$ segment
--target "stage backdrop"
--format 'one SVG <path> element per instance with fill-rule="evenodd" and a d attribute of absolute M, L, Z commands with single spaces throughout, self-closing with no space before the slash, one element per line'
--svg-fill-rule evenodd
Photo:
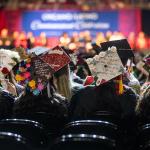
<path fill-rule="evenodd" d="M 12 32 L 16 30 L 22 31 L 23 30 L 27 32 L 31 31 L 37 36 L 42 32 L 46 32 L 47 35 L 53 37 L 60 36 L 63 32 L 67 32 L 70 34 L 75 31 L 77 31 L 90 30 L 93 36 L 98 32 L 103 31 L 101 32 L 105 32 L 109 30 L 114 31 L 120 31 L 124 33 L 126 35 L 130 32 L 132 31 L 136 33 L 140 31 L 141 29 L 141 11 L 137 9 L 126 9 L 124 10 L 112 11 L 108 10 L 98 11 L 89 12 L 75 11 L 66 11 L 68 10 L 62 11 L 27 11 L 23 12 L 18 10 L 13 11 L 3 10 L 0 11 L 0 29 L 5 28 L 3 27 L 8 28 L 10 32 Z"/>
<path fill-rule="evenodd" d="M 113 11 L 107 10 L 109 11 L 104 10 L 106 11 L 94 11 L 90 12 L 72 11 L 29 11 L 23 12 L 22 17 L 22 30 L 26 31 L 27 32 L 32 31 L 36 37 L 37 36 L 42 32 L 45 32 L 47 36 L 59 36 L 64 32 L 71 34 L 76 31 L 78 32 L 81 31 L 90 30 L 93 36 L 95 36 L 97 32 L 105 32 L 109 30 L 114 31 L 120 31 L 124 33 L 126 36 L 130 31 L 136 32 L 140 31 L 141 27 L 140 12 L 140 10 L 125 10 Z"/>

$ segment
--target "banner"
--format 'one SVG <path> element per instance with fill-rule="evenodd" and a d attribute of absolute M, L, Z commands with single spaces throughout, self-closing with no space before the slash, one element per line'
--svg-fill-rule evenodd
<path fill-rule="evenodd" d="M 87 30 L 91 31 L 92 36 L 95 36 L 97 32 L 105 32 L 109 30 L 113 31 L 117 31 L 118 29 L 118 11 L 104 11 L 100 12 L 94 11 L 87 12 L 77 11 L 25 11 L 27 12 L 23 12 L 22 19 L 22 30 L 28 32 L 32 31 L 35 36 L 39 36 L 40 32 L 45 32 L 48 37 L 53 36 L 59 36 L 64 32 L 68 32 L 66 33 L 71 34 L 74 32 L 78 32 Z"/>

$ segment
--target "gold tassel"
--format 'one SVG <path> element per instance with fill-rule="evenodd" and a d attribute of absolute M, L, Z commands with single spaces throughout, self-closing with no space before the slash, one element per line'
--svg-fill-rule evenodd
<path fill-rule="evenodd" d="M 119 95 L 123 94 L 124 90 L 123 86 L 122 75 L 120 75 L 119 80 Z"/>

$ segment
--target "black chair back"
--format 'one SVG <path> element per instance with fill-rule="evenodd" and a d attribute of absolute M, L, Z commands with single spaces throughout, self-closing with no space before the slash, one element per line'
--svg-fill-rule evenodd
<path fill-rule="evenodd" d="M 62 131 L 62 134 L 71 134 L 69 133 L 74 134 L 94 134 L 101 135 L 114 139 L 116 139 L 118 135 L 117 136 L 117 131 L 118 129 L 116 124 L 115 126 L 115 124 L 104 121 L 90 120 L 78 120 L 80 121 L 76 121 L 68 123 Z"/>
<path fill-rule="evenodd" d="M 68 135 L 64 135 L 57 139 L 51 147 L 50 150 L 115 150 L 116 146 L 115 141 L 105 137 L 105 136 L 96 135 L 82 134 L 70 134 Z"/>
<path fill-rule="evenodd" d="M 12 150 L 10 149 L 15 150 L 30 150 L 26 141 L 25 138 L 22 137 L 22 136 L 8 132 L 0 132 L 0 149 L 3 150 Z"/>
<path fill-rule="evenodd" d="M 56 115 L 44 112 L 35 112 L 37 113 L 25 114 L 21 114 L 14 117 L 18 118 L 27 119 L 36 121 L 42 124 L 46 130 L 47 133 L 51 134 L 55 133 L 53 134 L 56 134 L 63 128 L 66 123 L 66 118 L 58 118 Z"/>
<path fill-rule="evenodd" d="M 38 147 L 38 148 L 42 147 L 46 147 L 47 145 L 47 136 L 42 125 L 37 122 L 29 120 L 19 119 L 5 119 L 0 121 L 0 131 L 7 132 L 11 132 L 15 134 L 18 134 L 26 138 L 27 142 L 29 142 L 32 147 Z"/>
<path fill-rule="evenodd" d="M 137 140 L 138 145 L 139 149 L 146 150 L 150 150 L 150 124 L 146 124 L 140 127 L 139 128 L 139 132 Z"/>

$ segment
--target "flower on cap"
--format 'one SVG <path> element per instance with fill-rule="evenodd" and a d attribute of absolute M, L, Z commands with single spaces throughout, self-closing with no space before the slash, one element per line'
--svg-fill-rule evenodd
<path fill-rule="evenodd" d="M 24 74 L 24 78 L 26 78 L 26 79 L 30 77 L 31 76 L 30 72 L 25 72 Z"/>
<path fill-rule="evenodd" d="M 110 51 L 115 52 L 117 51 L 117 48 L 114 46 L 113 45 L 110 49 Z"/>
<path fill-rule="evenodd" d="M 39 83 L 38 86 L 38 90 L 41 91 L 44 89 L 44 85 L 41 83 Z"/>
<path fill-rule="evenodd" d="M 95 55 L 94 57 L 95 61 L 99 61 L 100 58 L 99 55 Z"/>
<path fill-rule="evenodd" d="M 85 81 L 84 86 L 90 85 L 94 83 L 94 77 L 92 76 L 87 76 Z"/>
<path fill-rule="evenodd" d="M 15 77 L 16 80 L 19 81 L 23 81 L 24 79 L 24 77 L 20 75 L 17 74 Z"/>
<path fill-rule="evenodd" d="M 27 68 L 31 67 L 30 63 L 27 63 L 26 66 Z"/>
<path fill-rule="evenodd" d="M 38 94 L 39 96 L 40 92 L 38 89 L 34 89 L 36 90 L 33 90 L 33 94 L 37 96 Z"/>
<path fill-rule="evenodd" d="M 31 80 L 28 84 L 30 88 L 31 87 L 33 89 L 35 89 L 36 84 L 35 80 Z"/>
<path fill-rule="evenodd" d="M 3 67 L 1 71 L 3 74 L 8 74 L 9 72 L 9 70 L 5 67 Z"/>
<path fill-rule="evenodd" d="M 107 52 L 100 52 L 99 55 L 99 57 L 105 57 L 106 53 Z"/>
<path fill-rule="evenodd" d="M 92 58 L 88 58 L 86 61 L 88 65 L 89 64 L 93 62 L 93 59 Z"/>

